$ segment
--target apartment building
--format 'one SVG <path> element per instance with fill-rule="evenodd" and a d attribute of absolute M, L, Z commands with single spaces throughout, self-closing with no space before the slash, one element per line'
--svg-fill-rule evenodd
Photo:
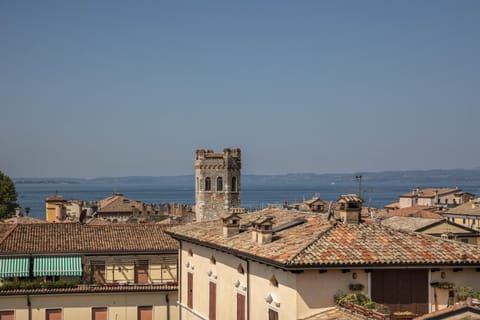
<path fill-rule="evenodd" d="M 118 224 L 112 225 L 92 225 L 51 223 L 49 224 L 24 224 L 10 225 L 10 229 L 3 228 L 0 240 L 0 319 L 31 320 L 84 319 L 139 320 L 178 319 L 177 301 L 177 259 L 178 243 L 164 232 L 170 226 L 149 224 L 137 225 Z"/>
<path fill-rule="evenodd" d="M 351 194 L 339 198 L 339 208 L 330 220 L 313 213 L 273 208 L 243 214 L 231 213 L 218 220 L 201 222 L 172 228 L 166 232 L 179 241 L 179 300 L 180 316 L 182 320 L 201 319 L 266 319 L 270 320 L 287 319 L 304 319 L 329 310 L 335 306 L 334 297 L 340 293 L 364 293 L 377 302 L 388 306 L 391 311 L 410 311 L 419 315 L 445 308 L 452 303 L 453 289 L 440 289 L 434 284 L 449 283 L 449 287 L 468 285 L 480 290 L 480 247 L 422 234 L 400 231 L 376 224 L 362 222 L 360 216 L 361 200 Z"/>

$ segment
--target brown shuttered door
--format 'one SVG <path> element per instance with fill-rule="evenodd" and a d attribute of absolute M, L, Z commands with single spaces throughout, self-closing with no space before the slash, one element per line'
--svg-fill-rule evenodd
<path fill-rule="evenodd" d="M 14 320 L 14 311 L 0 311 L 0 320 Z"/>
<path fill-rule="evenodd" d="M 209 320 L 216 320 L 216 283 L 212 282 L 210 282 L 209 285 Z"/>
<path fill-rule="evenodd" d="M 193 308 L 193 274 L 191 273 L 187 273 L 188 277 L 187 278 L 187 305 L 189 308 Z"/>
<path fill-rule="evenodd" d="M 91 261 L 91 266 L 93 274 L 93 278 L 96 284 L 105 284 L 106 280 L 105 262 L 103 261 Z"/>
<path fill-rule="evenodd" d="M 106 320 L 108 319 L 107 314 L 107 308 L 92 308 L 92 320 Z"/>
<path fill-rule="evenodd" d="M 135 270 L 134 275 L 135 279 L 135 283 L 148 283 L 148 269 L 149 267 L 148 260 L 139 260 L 135 261 Z"/>
<path fill-rule="evenodd" d="M 245 297 L 243 294 L 237 293 L 237 320 L 245 320 Z"/>
<path fill-rule="evenodd" d="M 62 320 L 62 310 L 60 309 L 47 309 L 46 312 L 46 320 Z"/>
<path fill-rule="evenodd" d="M 152 307 L 150 306 L 141 306 L 143 307 L 138 307 L 138 312 L 137 319 L 140 320 L 151 320 L 153 319 L 152 314 Z"/>
<path fill-rule="evenodd" d="M 271 309 L 269 309 L 269 314 L 268 319 L 271 320 L 278 320 L 278 312 Z"/>
<path fill-rule="evenodd" d="M 428 270 L 417 270 L 411 269 L 409 270 L 376 270 L 372 271 L 371 279 L 372 287 L 372 300 L 378 303 L 384 304 L 388 306 L 392 312 L 401 311 L 410 311 L 416 314 L 421 315 L 428 313 Z"/>

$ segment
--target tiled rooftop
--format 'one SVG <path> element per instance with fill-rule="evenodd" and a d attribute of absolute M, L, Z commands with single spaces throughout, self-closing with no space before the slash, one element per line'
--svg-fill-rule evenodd
<path fill-rule="evenodd" d="M 60 253 L 64 254 L 75 253 L 128 252 L 175 252 L 178 248 L 178 243 L 164 232 L 170 225 L 146 224 L 131 225 L 127 224 L 115 225 L 84 225 L 76 223 L 49 223 L 47 224 L 17 224 L 9 234 L 0 241 L 0 255 L 23 254 L 29 254 Z"/>
<path fill-rule="evenodd" d="M 480 307 L 476 306 L 470 306 L 463 302 L 456 304 L 447 308 L 434 312 L 430 313 L 414 318 L 416 320 L 436 320 L 440 319 L 461 320 L 471 320 L 480 319 Z"/>
<path fill-rule="evenodd" d="M 453 214 L 472 215 L 480 215 L 480 198 L 476 199 L 468 202 L 453 208 L 443 213 L 449 214 Z"/>
<path fill-rule="evenodd" d="M 414 191 L 407 193 L 401 195 L 400 197 L 410 197 L 417 196 L 421 198 L 431 198 L 435 197 L 436 192 L 438 192 L 438 195 L 441 196 L 452 193 L 461 192 L 461 190 L 460 189 L 452 188 L 427 188 L 423 189 L 415 190 Z"/>
<path fill-rule="evenodd" d="M 32 216 L 24 216 L 16 217 L 17 216 L 4 220 L 5 223 L 14 224 L 18 223 L 22 224 L 33 223 L 47 223 L 47 221 L 31 217 Z"/>
<path fill-rule="evenodd" d="M 374 224 L 346 225 L 339 223 L 330 223 L 326 219 L 315 214 L 271 208 L 256 212 L 239 215 L 242 219 L 240 224 L 246 224 L 261 215 L 273 217 L 273 228 L 300 218 L 306 219 L 305 223 L 274 233 L 272 242 L 261 245 L 251 240 L 251 228 L 227 238 L 223 236 L 221 221 L 201 222 L 172 228 L 167 232 L 180 239 L 209 246 L 218 249 L 243 255 L 261 261 L 287 268 L 360 266 L 391 265 L 466 265 L 471 264 L 480 265 L 480 247 L 421 234 L 400 231 Z"/>
<path fill-rule="evenodd" d="M 393 216 L 412 217 L 422 218 L 439 219 L 443 219 L 442 215 L 433 212 L 437 208 L 429 206 L 413 206 L 411 207 L 407 207 L 399 209 L 391 210 L 383 210 L 376 214 L 376 218 L 384 218 Z"/>
<path fill-rule="evenodd" d="M 336 307 L 329 309 L 314 315 L 299 320 L 358 320 L 365 319 L 364 317 L 353 313 L 343 309 L 339 307 Z"/>
<path fill-rule="evenodd" d="M 382 225 L 393 228 L 399 230 L 410 231 L 414 231 L 420 228 L 422 228 L 437 222 L 439 221 L 439 219 L 421 218 L 413 217 L 393 216 L 388 218 L 381 221 Z"/>
<path fill-rule="evenodd" d="M 140 212 L 144 211 L 143 210 L 143 205 L 141 201 L 131 200 L 121 194 L 113 194 L 113 195 L 102 200 L 98 201 L 99 207 L 97 213 L 101 214 L 104 213 L 132 213 L 134 208 Z"/>
<path fill-rule="evenodd" d="M 85 285 L 80 285 L 76 287 L 66 288 L 53 288 L 49 289 L 45 288 L 37 289 L 22 289 L 0 290 L 0 296 L 27 295 L 35 295 L 50 294 L 48 295 L 56 294 L 89 293 L 134 292 L 150 292 L 173 291 L 178 291 L 178 285 L 158 285 L 148 284 L 146 285 L 129 285 L 107 286 Z"/>

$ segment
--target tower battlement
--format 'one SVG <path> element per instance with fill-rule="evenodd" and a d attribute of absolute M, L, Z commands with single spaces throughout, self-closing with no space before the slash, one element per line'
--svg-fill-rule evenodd
<path fill-rule="evenodd" d="M 231 208 L 240 206 L 240 183 L 241 153 L 240 149 L 236 148 L 232 149 L 226 148 L 221 152 L 216 152 L 211 150 L 199 149 L 195 151 L 195 189 L 196 211 L 197 221 L 210 220 L 218 218 L 227 212 Z"/>

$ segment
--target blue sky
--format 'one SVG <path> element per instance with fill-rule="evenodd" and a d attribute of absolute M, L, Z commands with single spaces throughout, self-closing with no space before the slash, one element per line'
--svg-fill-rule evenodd
<path fill-rule="evenodd" d="M 38 177 L 55 176 L 78 177 L 192 174 L 195 148 L 221 149 L 225 147 L 241 147 L 244 173 L 273 174 L 299 172 L 317 173 L 446 168 L 470 168 L 480 166 L 480 150 L 478 146 L 480 110 L 480 1 L 454 1 L 62 1 L 0 1 L 0 170 L 14 177 Z"/>

